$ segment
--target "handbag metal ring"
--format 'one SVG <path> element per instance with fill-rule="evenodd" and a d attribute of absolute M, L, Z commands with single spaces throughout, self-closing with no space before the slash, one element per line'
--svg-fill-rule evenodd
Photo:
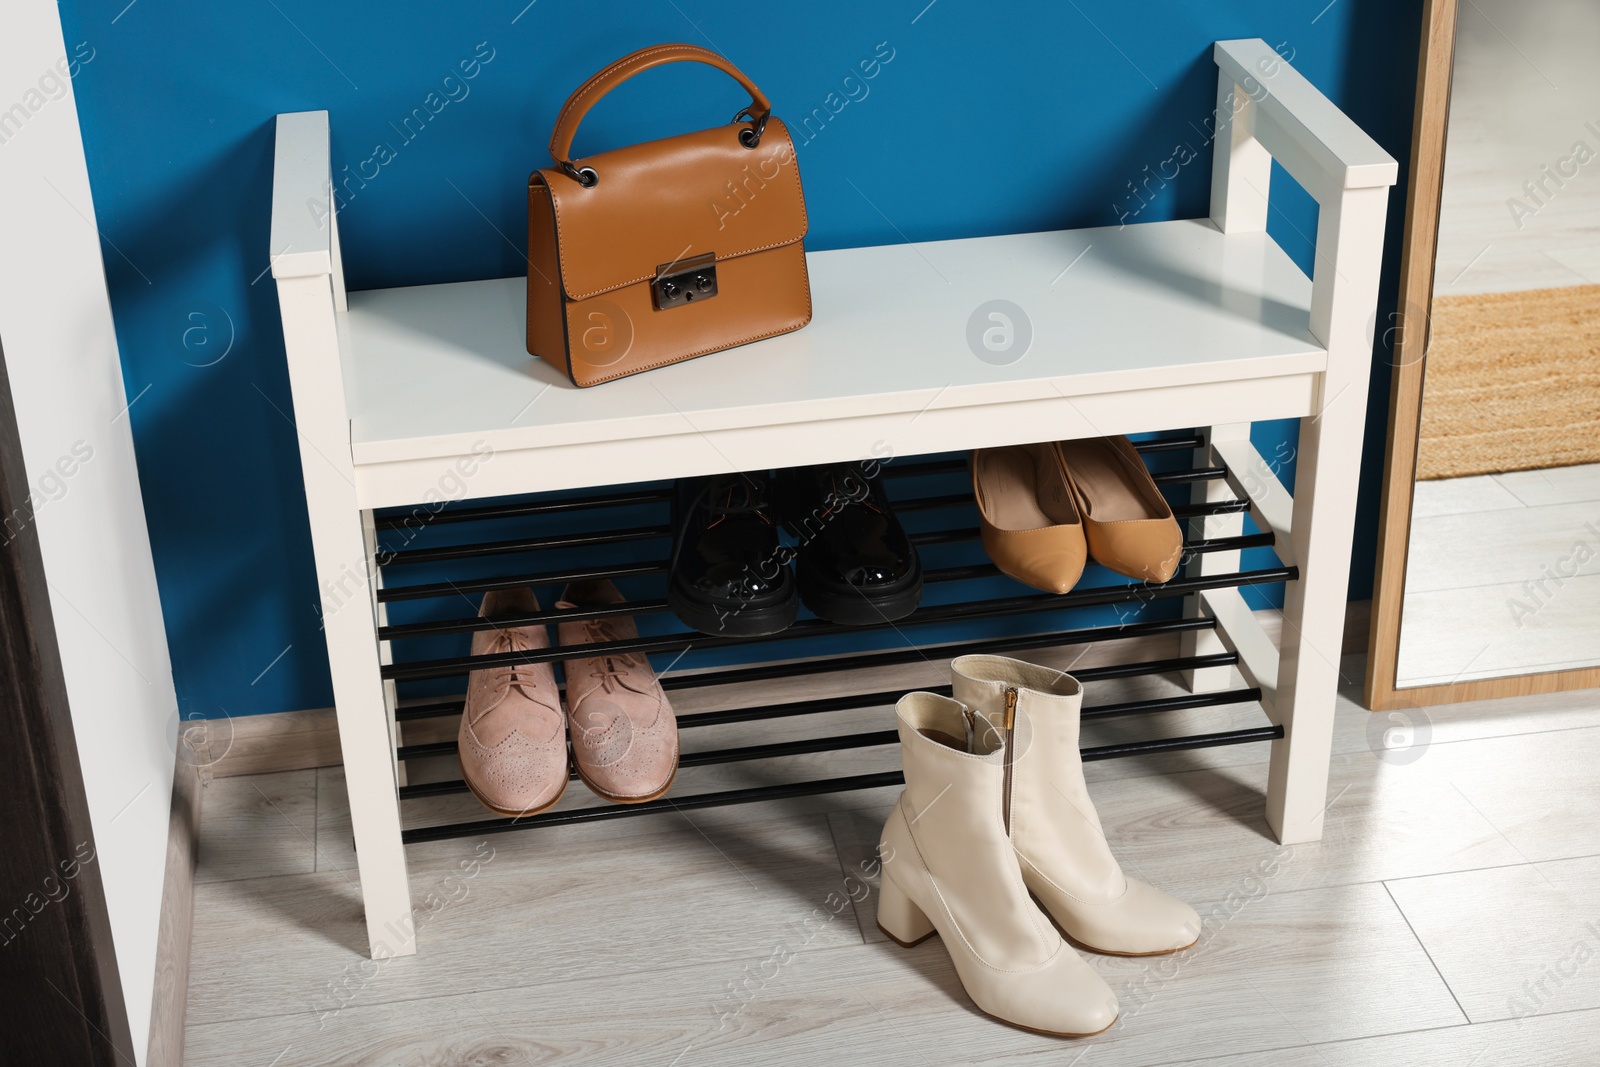
<path fill-rule="evenodd" d="M 560 166 L 562 170 L 576 181 L 583 187 L 588 188 L 595 186 L 598 181 L 598 173 L 591 167 L 585 166 L 581 168 L 574 167 L 570 162 L 562 162 Z"/>
<path fill-rule="evenodd" d="M 738 135 L 741 144 L 748 149 L 754 149 L 758 147 L 770 114 L 765 114 L 758 120 L 752 118 L 749 113 L 749 109 L 745 108 L 736 114 L 732 121 L 737 122 L 749 117 L 754 125 L 741 130 Z"/>

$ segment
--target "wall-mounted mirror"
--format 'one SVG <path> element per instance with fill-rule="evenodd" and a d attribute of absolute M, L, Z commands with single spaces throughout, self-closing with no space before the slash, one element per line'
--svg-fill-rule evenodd
<path fill-rule="evenodd" d="M 1395 351 L 1390 432 L 1367 689 L 1369 706 L 1377 709 L 1600 685 L 1600 61 L 1600 4 L 1581 0 L 1431 0 L 1425 16 Z"/>

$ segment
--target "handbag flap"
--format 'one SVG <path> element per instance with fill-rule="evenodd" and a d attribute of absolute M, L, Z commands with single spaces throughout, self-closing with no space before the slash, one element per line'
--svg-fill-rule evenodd
<path fill-rule="evenodd" d="M 622 148 L 575 161 L 576 166 L 593 168 L 599 179 L 589 188 L 555 166 L 535 172 L 532 182 L 547 186 L 554 208 L 561 284 L 569 299 L 579 300 L 654 278 L 661 267 L 710 253 L 719 261 L 800 241 L 808 227 L 794 147 L 784 124 L 771 118 L 756 149 L 745 149 L 738 136 L 749 124 L 739 123 Z"/>

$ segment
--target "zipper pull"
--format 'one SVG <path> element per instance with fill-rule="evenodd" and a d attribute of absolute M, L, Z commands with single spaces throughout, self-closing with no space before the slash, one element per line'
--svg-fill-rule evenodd
<path fill-rule="evenodd" d="M 963 705 L 962 710 L 963 721 L 965 726 L 967 753 L 975 753 L 976 749 L 975 743 L 977 734 L 976 727 L 976 715 L 972 708 Z"/>
<path fill-rule="evenodd" d="M 1004 692 L 1004 729 L 1008 731 L 1014 729 L 1015 717 L 1018 694 L 1018 690 L 1014 687 L 1007 687 Z"/>

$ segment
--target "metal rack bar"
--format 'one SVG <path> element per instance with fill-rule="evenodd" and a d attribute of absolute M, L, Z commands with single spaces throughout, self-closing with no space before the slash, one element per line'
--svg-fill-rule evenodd
<path fill-rule="evenodd" d="M 1210 539 L 1202 539 L 1185 542 L 1184 546 L 1185 554 L 1201 554 L 1220 551 L 1232 551 L 1262 547 L 1272 547 L 1274 543 L 1274 535 L 1270 531 L 1253 534 L 1246 534 Z"/>
<path fill-rule="evenodd" d="M 680 797 L 670 797 L 635 805 L 606 805 L 544 813 L 524 818 L 505 818 L 413 828 L 402 831 L 402 842 L 409 844 L 548 826 L 590 822 L 669 811 L 680 812 L 712 807 L 902 785 L 904 780 L 902 772 L 890 771 L 805 782 L 776 784 Z M 1105 746 L 1081 750 L 1084 762 L 1137 755 L 1213 747 L 1281 738 L 1284 734 L 1281 725 Z"/>
<path fill-rule="evenodd" d="M 545 610 L 517 615 L 477 616 L 382 626 L 378 631 L 379 639 L 388 641 L 495 629 L 558 624 L 562 622 L 601 618 L 658 614 L 670 610 L 665 599 L 655 598 L 619 604 Z M 1200 553 L 1238 550 L 1255 547 L 1272 547 L 1274 535 L 1269 532 L 1189 542 L 1185 544 L 1185 553 Z M 1002 573 L 992 564 L 975 564 L 927 571 L 923 581 L 931 583 L 994 577 Z M 976 538 L 977 530 L 963 531 Z"/>
<path fill-rule="evenodd" d="M 563 534 L 423 548 L 383 551 L 381 565 L 387 567 L 555 549 L 641 541 L 672 537 L 672 527 L 661 525 L 598 533 Z M 945 544 L 977 539 L 980 531 L 975 527 L 946 530 L 914 532 L 907 535 L 912 544 L 918 546 Z M 1151 474 L 1157 484 L 1171 484 L 1222 477 L 1226 472 L 1221 467 Z M 904 505 L 896 504 L 896 509 L 904 509 Z"/>
<path fill-rule="evenodd" d="M 1280 724 L 1200 735 L 1160 739 L 1103 746 L 1080 750 L 1082 761 L 1087 762 L 1137 755 L 1189 750 L 1261 741 L 1282 739 L 1285 730 Z"/>
<path fill-rule="evenodd" d="M 1212 480 L 1225 477 L 1226 473 L 1225 467 L 1213 467 L 1195 468 L 1164 472 L 1150 472 L 1150 476 L 1157 485 L 1178 484 L 1197 481 Z"/>
<path fill-rule="evenodd" d="M 890 745 L 898 742 L 898 733 L 895 729 L 847 735 L 822 736 L 794 741 L 681 754 L 679 761 L 680 768 L 759 760 L 856 748 Z M 464 780 L 452 780 L 403 786 L 398 791 L 402 800 L 466 793 L 470 791 Z M 577 773 L 569 773 L 569 781 L 578 779 Z"/>
<path fill-rule="evenodd" d="M 577 581 L 629 578 L 665 572 L 668 567 L 667 559 L 639 563 L 627 563 L 550 572 L 528 572 L 491 578 L 386 586 L 378 591 L 378 601 L 382 603 L 453 596 L 526 586 L 555 586 Z M 1180 520 L 1245 511 L 1249 509 L 1249 501 L 1228 500 L 1172 507 L 1175 517 Z M 905 505 L 897 504 L 897 509 L 906 510 Z"/>
<path fill-rule="evenodd" d="M 922 646 L 873 652 L 833 659 L 824 665 L 814 660 L 790 660 L 744 667 L 687 673 L 670 673 L 661 680 L 666 690 L 683 688 L 745 683 L 789 677 L 802 672 L 867 669 L 927 661 L 931 655 L 948 660 L 964 654 L 1024 650 L 1215 629 L 1215 620 L 1207 615 L 1197 618 L 1157 620 L 1039 634 L 998 636 L 927 647 Z M 1229 664 L 1238 661 L 1232 653 L 1220 653 L 1230 657 Z"/>
<path fill-rule="evenodd" d="M 903 784 L 903 775 L 898 770 L 808 782 L 745 788 L 678 798 L 669 797 L 634 805 L 608 805 L 545 813 L 524 818 L 503 818 L 402 830 L 402 842 L 408 844 L 555 825 L 600 821 L 612 818 L 650 814 L 663 811 L 684 811 L 733 804 L 798 797 Z"/>
<path fill-rule="evenodd" d="M 1222 551 L 1239 551 L 1244 549 L 1274 546 L 1274 534 L 1268 533 L 1243 534 L 1222 538 L 1184 542 L 1184 557 Z M 946 568 L 925 572 L 924 582 L 934 583 L 1000 576 L 1002 572 L 990 562 Z M 977 530 L 954 531 L 930 543 L 952 543 L 977 537 Z M 1091 560 L 1090 567 L 1100 566 Z"/>
<path fill-rule="evenodd" d="M 455 754 L 458 750 L 458 744 L 455 740 L 397 746 L 396 759 L 403 761 Z"/>
<path fill-rule="evenodd" d="M 1181 520 L 1198 517 L 1203 517 L 1248 511 L 1251 503 L 1247 500 L 1230 499 L 1226 500 L 1201 502 L 1188 504 L 1172 505 L 1171 509 L 1176 519 Z"/>
<path fill-rule="evenodd" d="M 462 595 L 470 593 L 527 586 L 564 585 L 570 582 L 642 576 L 665 572 L 670 564 L 666 559 L 634 564 L 622 564 L 561 571 L 524 573 L 484 579 L 473 579 L 402 586 L 386 586 L 378 590 L 377 600 L 381 603 Z"/>
<path fill-rule="evenodd" d="M 913 512 L 974 505 L 975 501 L 970 491 L 955 494 L 921 497 L 905 500 L 891 500 L 894 510 L 899 513 Z"/>
<path fill-rule="evenodd" d="M 698 713 L 678 717 L 678 729 L 777 719 L 893 705 L 908 692 L 919 691 L 950 695 L 952 686 L 944 685 L 922 687 Z M 1259 689 L 1250 688 L 1199 694 L 1188 694 L 1116 703 L 1084 708 L 1082 718 L 1092 719 L 1224 705 L 1257 701 L 1262 696 Z M 714 759 L 710 753 L 684 754 L 680 760 L 680 766 L 692 766 L 702 762 L 725 762 L 746 758 L 752 759 L 828 750 L 830 737 L 823 737 L 764 746 L 764 756 L 730 756 Z M 396 755 L 402 761 L 450 755 L 457 751 L 457 742 L 446 740 L 398 747 Z"/>
<path fill-rule="evenodd" d="M 940 685 L 891 690 L 873 693 L 690 714 L 678 718 L 679 729 L 782 718 L 892 705 L 909 692 L 920 691 L 950 696 L 952 685 Z M 1260 700 L 1260 689 L 1237 690 L 1149 699 L 1082 709 L 1082 717 L 1092 718 L 1222 705 Z M 1080 681 L 1093 680 L 1083 672 L 1076 676 Z M 1180 670 L 1185 668 L 1180 665 L 1168 669 Z"/>
<path fill-rule="evenodd" d="M 529 501 L 468 507 L 443 508 L 430 512 L 419 524 L 427 526 L 438 524 L 551 514 L 616 506 L 637 505 L 669 501 L 671 497 L 671 489 L 636 489 L 604 495 L 568 498 L 550 501 Z M 374 517 L 374 527 L 381 530 L 403 528 L 416 517 L 420 507 L 405 513 L 390 512 Z"/>
<path fill-rule="evenodd" d="M 478 616 L 408 624 L 399 624 L 379 627 L 379 640 L 395 640 L 497 629 L 559 624 L 565 622 L 624 616 L 645 616 L 667 612 L 670 607 L 665 599 L 654 598 L 613 605 L 598 605 L 564 609 L 558 608 L 514 615 Z"/>
<path fill-rule="evenodd" d="M 639 541 L 672 536 L 671 526 L 663 525 L 599 533 L 565 534 L 487 542 L 401 550 L 385 553 L 382 566 L 391 566 L 444 561 L 554 548 L 568 548 Z"/>
<path fill-rule="evenodd" d="M 1166 711 L 1183 710 L 1260 701 L 1262 693 L 1258 687 L 1231 690 L 1129 701 L 1083 708 L 1081 712 L 1081 719 L 1098 719 Z"/>
<path fill-rule="evenodd" d="M 929 649 L 915 648 L 868 654 L 833 663 L 823 670 L 855 671 L 926 660 L 928 651 L 945 660 L 972 653 L 1022 650 L 1102 640 L 1119 640 L 1156 634 L 1186 632 L 1211 628 L 1215 621 L 1208 616 L 1196 619 L 1165 620 L 1116 628 L 1112 637 L 1095 634 L 1111 628 L 1013 637 L 989 638 Z M 659 679 L 664 689 L 669 691 L 743 682 L 770 680 L 817 672 L 819 664 L 810 660 L 793 660 L 725 671 L 665 675 Z M 1239 661 L 1236 653 L 1226 651 L 1212 654 L 1075 669 L 1072 675 L 1084 682 L 1232 665 Z M 460 697 L 403 706 L 396 710 L 396 721 L 407 722 L 460 714 L 464 708 Z"/>
<path fill-rule="evenodd" d="M 461 714 L 464 709 L 464 698 L 457 697 L 445 700 L 403 705 L 397 708 L 395 716 L 397 722 L 420 721 L 432 718 Z"/>
<path fill-rule="evenodd" d="M 1157 438 L 1132 442 L 1136 451 L 1142 454 L 1195 449 L 1203 445 L 1204 441 L 1199 435 L 1191 434 L 1182 436 Z"/>
<path fill-rule="evenodd" d="M 1280 566 L 1213 575 L 1177 577 L 1164 584 L 1138 583 L 1075 590 L 1065 594 L 1038 594 L 924 607 L 901 620 L 848 627 L 817 620 L 802 620 L 779 633 L 747 638 L 730 638 L 694 633 L 680 633 L 587 644 L 579 650 L 558 646 L 541 650 L 524 650 L 384 665 L 381 670 L 383 679 L 404 680 L 447 677 L 478 669 L 521 663 L 553 662 L 575 656 L 680 651 L 695 647 L 729 647 L 809 637 L 821 634 L 857 633 L 967 619 L 1004 616 L 1174 597 L 1212 588 L 1276 583 L 1297 578 L 1297 568 Z"/>
<path fill-rule="evenodd" d="M 390 551 L 383 552 L 381 566 L 388 567 L 554 549 L 632 542 L 672 537 L 671 526 L 662 525 L 599 533 L 549 535 L 498 541 Z M 908 533 L 910 542 L 918 547 L 975 540 L 980 536 L 978 527 Z M 1159 483 L 1172 483 L 1222 476 L 1221 468 L 1199 471 L 1182 471 L 1152 476 Z"/>

